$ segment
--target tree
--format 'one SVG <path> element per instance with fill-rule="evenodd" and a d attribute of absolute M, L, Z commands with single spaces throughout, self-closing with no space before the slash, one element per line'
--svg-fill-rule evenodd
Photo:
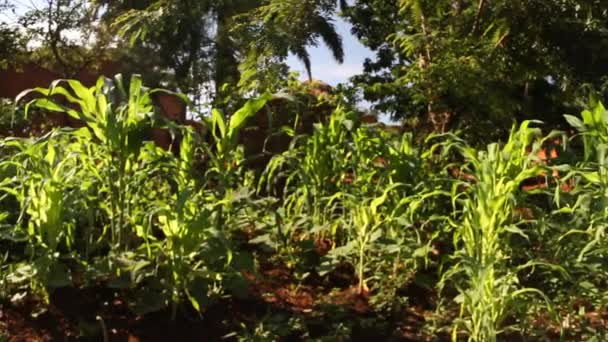
<path fill-rule="evenodd" d="M 490 128 L 504 122 L 507 128 L 513 119 L 523 120 L 530 115 L 554 122 L 566 111 L 572 108 L 585 85 L 601 86 L 608 67 L 608 22 L 605 18 L 608 4 L 599 0 L 524 1 L 501 0 L 489 2 L 485 0 L 434 0 L 368 1 L 358 0 L 344 12 L 346 19 L 353 24 L 353 32 L 363 43 L 376 52 L 375 60 L 366 60 L 364 73 L 353 80 L 364 88 L 364 97 L 375 104 L 379 110 L 389 112 L 394 118 L 424 124 L 428 130 L 439 131 L 486 122 Z"/>
<path fill-rule="evenodd" d="M 26 4 L 21 4 L 21 11 L 16 11 L 16 6 L 8 2 L 0 3 L 0 12 L 3 18 L 11 18 L 10 22 L 0 23 L 2 52 L 7 54 L 14 54 L 19 50 L 20 62 L 31 62 L 47 67 L 68 77 L 72 77 L 80 71 L 93 68 L 99 66 L 99 62 L 106 60 L 111 51 L 111 38 L 108 33 L 105 26 L 99 23 L 97 14 L 87 0 L 40 0 Z"/>
<path fill-rule="evenodd" d="M 154 45 L 160 53 L 166 53 L 163 66 L 175 69 L 176 77 L 186 90 L 197 85 L 212 83 L 216 91 L 216 103 L 226 96 L 221 92 L 223 84 L 236 85 L 241 78 L 240 64 L 245 71 L 255 70 L 261 61 L 270 62 L 263 70 L 285 72 L 286 68 L 280 68 L 290 51 L 300 57 L 310 71 L 310 60 L 306 50 L 307 46 L 316 45 L 321 38 L 330 48 L 339 62 L 343 60 L 342 42 L 331 21 L 337 4 L 336 0 L 281 1 L 277 0 L 193 1 L 162 0 L 146 1 L 116 1 L 98 0 L 97 4 L 105 6 L 107 19 L 124 34 L 129 34 L 133 40 L 147 46 Z M 252 72 L 245 72 L 249 77 Z"/>
<path fill-rule="evenodd" d="M 310 57 L 306 49 L 309 46 L 317 46 L 320 38 L 330 50 L 337 62 L 342 63 L 344 59 L 344 52 L 342 44 L 342 38 L 337 34 L 332 17 L 335 11 L 337 4 L 335 0 L 300 1 L 296 0 L 273 0 L 259 6 L 253 11 L 249 13 L 247 27 L 255 32 L 256 40 L 253 49 L 268 49 L 276 55 L 286 57 L 288 52 L 298 57 L 305 65 L 308 77 L 312 81 Z"/>
<path fill-rule="evenodd" d="M 341 37 L 337 34 L 333 19 L 337 6 L 345 7 L 344 1 L 326 0 L 303 1 L 293 0 L 273 0 L 268 1 L 242 16 L 239 21 L 244 24 L 236 26 L 233 31 L 239 35 L 248 37 L 248 43 L 246 47 L 247 54 L 241 64 L 242 73 L 239 86 L 244 90 L 254 89 L 266 80 L 271 80 L 276 73 L 275 68 L 285 60 L 290 52 L 302 61 L 305 67 L 309 81 L 312 81 L 311 62 L 307 47 L 316 46 L 321 42 L 329 49 L 336 61 L 342 63 L 344 59 L 344 51 Z"/>
<path fill-rule="evenodd" d="M 0 69 L 5 68 L 14 61 L 20 59 L 16 56 L 20 56 L 25 49 L 26 43 L 24 38 L 17 28 L 11 25 L 11 23 L 6 20 L 11 18 L 15 8 L 14 5 L 5 0 L 6 1 L 0 1 Z"/>
<path fill-rule="evenodd" d="M 213 27 L 213 1 L 171 1 L 157 0 L 119 1 L 97 0 L 96 3 L 104 13 L 102 20 L 117 29 L 119 34 L 130 38 L 132 46 L 137 50 L 143 51 L 147 55 L 155 55 L 159 57 L 157 68 L 170 69 L 173 73 L 173 81 L 176 86 L 187 92 L 196 91 L 199 84 L 214 79 L 212 62 L 214 39 L 212 35 Z"/>
<path fill-rule="evenodd" d="M 26 41 L 18 29 L 0 21 L 0 69 L 5 68 L 9 65 L 14 63 L 14 62 L 23 58 L 23 53 L 26 48 Z"/>

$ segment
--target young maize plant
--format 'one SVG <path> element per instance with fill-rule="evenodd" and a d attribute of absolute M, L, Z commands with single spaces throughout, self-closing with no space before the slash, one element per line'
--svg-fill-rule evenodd
<path fill-rule="evenodd" d="M 175 170 L 172 175 L 175 186 L 175 190 L 167 201 L 158 201 L 155 211 L 159 226 L 165 238 L 154 244 L 162 258 L 159 262 L 164 275 L 169 279 L 172 316 L 175 319 L 177 307 L 184 295 L 197 311 L 203 311 L 210 292 L 219 291 L 219 284 L 231 282 L 227 278 L 234 280 L 234 273 L 225 277 L 234 255 L 228 242 L 229 225 L 234 222 L 235 210 L 234 203 L 239 195 L 233 189 L 239 185 L 242 178 L 242 151 L 238 150 L 238 135 L 248 118 L 256 114 L 265 104 L 270 95 L 266 95 L 249 101 L 226 122 L 222 114 L 215 109 L 207 121 L 212 133 L 212 146 L 195 143 L 194 134 L 190 129 L 185 129 L 180 147 L 180 156 L 171 160 L 170 169 Z M 209 184 L 199 184 L 193 176 L 195 159 L 195 150 L 198 147 L 204 148 L 209 162 L 204 178 Z M 210 190 L 206 187 L 210 184 L 215 185 Z"/>
<path fill-rule="evenodd" d="M 244 160 L 244 155 L 242 147 L 238 145 L 238 138 L 241 131 L 245 126 L 248 119 L 260 111 L 272 97 L 270 94 L 265 94 L 258 98 L 248 101 L 230 117 L 227 121 L 223 113 L 216 109 L 212 110 L 211 117 L 205 119 L 206 124 L 210 129 L 212 141 L 209 145 L 202 145 L 209 160 L 205 176 L 206 181 L 212 185 L 218 199 L 218 205 L 215 222 L 217 230 L 225 230 L 226 215 L 230 213 L 229 207 L 235 194 L 232 189 L 238 186 L 244 172 L 243 164 Z M 223 212 L 228 209 L 228 213 Z"/>
<path fill-rule="evenodd" d="M 345 214 L 339 219 L 341 228 L 345 233 L 346 244 L 329 251 L 328 259 L 346 258 L 348 261 L 352 260 L 358 280 L 358 290 L 360 294 L 368 292 L 369 288 L 368 279 L 378 280 L 385 276 L 395 276 L 395 274 L 379 275 L 369 271 L 373 269 L 380 269 L 387 265 L 393 267 L 403 267 L 407 264 L 414 264 L 413 257 L 426 257 L 427 247 L 420 237 L 419 231 L 420 227 L 416 227 L 413 221 L 417 218 L 424 206 L 433 197 L 445 194 L 440 191 L 429 191 L 421 188 L 419 192 L 408 193 L 408 184 L 393 183 L 387 186 L 381 195 L 375 197 L 361 198 L 349 196 L 344 204 Z M 402 269 L 405 273 L 413 271 L 414 265 L 411 270 Z"/>
<path fill-rule="evenodd" d="M 323 259 L 318 271 L 322 275 L 330 271 L 338 264 L 346 262 L 354 266 L 358 282 L 358 293 L 365 294 L 372 285 L 374 293 L 390 302 L 397 288 L 415 272 L 418 257 L 427 257 L 430 244 L 420 230 L 425 224 L 419 214 L 427 211 L 431 197 L 447 194 L 429 185 L 431 179 L 422 166 L 418 152 L 412 145 L 411 134 L 397 138 L 369 126 L 356 127 L 344 112 L 336 111 L 327 124 L 318 126 L 306 144 L 297 146 L 273 159 L 266 171 L 267 183 L 282 172 L 286 172 L 285 204 L 286 222 L 292 238 L 311 236 L 316 239 L 330 238 L 333 247 Z M 386 272 L 391 273 L 378 275 L 371 270 Z M 390 286 L 379 286 L 393 282 Z"/>
<path fill-rule="evenodd" d="M 298 231 L 302 237 L 311 234 L 318 238 L 330 237 L 334 243 L 340 244 L 339 240 L 343 237 L 338 230 L 340 217 L 346 214 L 344 203 L 354 197 L 360 199 L 382 195 L 383 190 L 395 168 L 389 168 L 385 160 L 393 155 L 394 146 L 386 142 L 392 138 L 373 127 L 359 126 L 353 113 L 346 112 L 341 108 L 337 108 L 331 116 L 326 124 L 317 124 L 313 133 L 304 143 L 300 144 L 299 136 L 293 139 L 291 149 L 273 158 L 266 169 L 260 182 L 260 187 L 266 184 L 268 192 L 272 192 L 272 188 L 283 181 L 282 195 L 284 199 L 284 207 L 286 215 L 299 222 L 298 227 L 292 227 L 291 231 Z M 395 159 L 394 167 L 405 166 Z"/>
<path fill-rule="evenodd" d="M 582 136 L 584 144 L 584 161 L 566 177 L 577 177 L 581 179 L 574 192 L 577 196 L 577 202 L 571 207 L 561 208 L 561 212 L 568 212 L 584 218 L 589 225 L 585 230 L 573 229 L 567 232 L 562 238 L 575 234 L 580 234 L 588 236 L 587 243 L 580 251 L 578 258 L 579 263 L 588 257 L 602 260 L 606 257 L 608 250 L 608 240 L 606 232 L 608 224 L 608 112 L 602 103 L 597 103 L 592 110 L 584 110 L 581 115 L 581 119 L 570 115 L 564 115 L 571 126 L 578 130 Z"/>
<path fill-rule="evenodd" d="M 284 179 L 284 187 L 283 191 L 285 214 L 296 221 L 300 222 L 299 226 L 291 229 L 305 235 L 314 233 L 319 236 L 323 236 L 330 232 L 331 237 L 335 239 L 335 231 L 331 226 L 332 220 L 335 216 L 345 193 L 343 191 L 345 183 L 351 182 L 354 176 L 351 170 L 352 149 L 350 145 L 350 132 L 353 127 L 353 121 L 348 119 L 348 114 L 338 108 L 327 124 L 316 124 L 314 133 L 301 145 L 296 145 L 299 139 L 295 138 L 290 149 L 282 154 L 275 156 L 268 165 L 260 181 L 260 189 L 266 184 L 268 193 L 272 193 L 274 186 Z"/>
<path fill-rule="evenodd" d="M 4 180 L 0 185 L 0 190 L 15 197 L 20 205 L 21 211 L 13 235 L 23 231 L 31 243 L 30 257 L 33 261 L 33 277 L 45 286 L 65 286 L 71 283 L 67 268 L 58 259 L 73 250 L 76 232 L 77 215 L 75 211 L 80 197 L 80 185 L 83 175 L 76 148 L 79 142 L 68 135 L 53 131 L 38 140 L 30 139 L 5 139 L 2 143 L 2 148 L 16 149 L 16 153 L 9 158 L 0 162 L 0 167 L 14 169 L 15 176 Z"/>
<path fill-rule="evenodd" d="M 515 234 L 527 238 L 526 232 L 519 226 L 522 221 L 515 220 L 513 212 L 518 203 L 518 194 L 521 182 L 542 172 L 544 167 L 539 164 L 537 153 L 542 144 L 540 129 L 530 127 L 531 122 L 526 121 L 517 129 L 513 128 L 507 142 L 502 146 L 496 143 L 488 145 L 486 150 L 479 151 L 467 146 L 459 140 L 452 142 L 465 159 L 464 169 L 476 179 L 472 184 L 459 180 L 454 182 L 452 189 L 452 199 L 455 212 L 451 221 L 454 230 L 455 254 L 456 264 L 442 276 L 440 287 L 444 287 L 449 280 L 454 280 L 459 293 L 456 301 L 461 304 L 460 318 L 455 321 L 452 337 L 455 342 L 461 332 L 465 329 L 469 341 L 480 341 L 487 342 L 496 341 L 498 335 L 504 331 L 504 320 L 511 315 L 516 300 L 527 294 L 536 293 L 548 301 L 544 293 L 534 288 L 519 288 L 518 271 L 539 263 L 531 261 L 523 265 L 515 265 L 511 263 L 510 235 Z"/>
<path fill-rule="evenodd" d="M 201 311 L 201 299 L 206 293 L 191 294 L 190 289 L 193 282 L 198 278 L 206 280 L 213 277 L 206 273 L 204 259 L 197 261 L 212 235 L 211 213 L 205 205 L 204 200 L 204 194 L 196 185 L 191 175 L 193 166 L 194 148 L 192 133 L 187 129 L 180 146 L 180 157 L 173 159 L 174 180 L 176 184 L 176 190 L 168 201 L 159 200 L 154 211 L 157 218 L 158 224 L 164 235 L 164 239 L 148 245 L 148 258 L 159 258 L 157 268 L 163 273 L 161 277 L 167 276 L 168 280 L 166 285 L 170 292 L 167 296 L 172 305 L 172 319 L 175 319 L 178 305 L 184 293 L 195 309 Z M 154 237 L 145 237 L 150 240 Z"/>
<path fill-rule="evenodd" d="M 49 89 L 37 88 L 23 92 L 17 97 L 17 101 L 33 92 L 44 96 L 28 103 L 25 108 L 27 114 L 30 105 L 52 112 L 63 112 L 85 123 L 90 132 L 90 143 L 95 144 L 102 150 L 99 156 L 104 159 L 100 163 L 100 170 L 97 174 L 104 185 L 109 201 L 110 234 L 113 245 L 128 248 L 125 237 L 127 236 L 130 196 L 133 190 L 129 186 L 129 178 L 133 172 L 133 168 L 144 142 L 144 134 L 154 111 L 150 95 L 154 92 L 142 86 L 141 78 L 137 75 L 131 76 L 128 90 L 120 74 L 112 80 L 101 77 L 93 87 L 88 88 L 75 80 L 56 80 Z M 71 106 L 65 106 L 53 100 L 52 96 L 63 97 Z"/>
<path fill-rule="evenodd" d="M 382 196 L 367 200 L 354 206 L 347 206 L 349 220 L 343 223 L 345 227 L 352 227 L 349 232 L 349 243 L 331 251 L 332 256 L 339 255 L 347 255 L 350 251 L 354 252 L 356 262 L 354 263 L 358 280 L 358 289 L 359 295 L 369 291 L 366 281 L 365 273 L 367 264 L 369 260 L 367 254 L 371 252 L 371 248 L 383 234 L 382 227 L 386 219 L 379 210 L 379 206 L 386 201 L 390 187 Z"/>

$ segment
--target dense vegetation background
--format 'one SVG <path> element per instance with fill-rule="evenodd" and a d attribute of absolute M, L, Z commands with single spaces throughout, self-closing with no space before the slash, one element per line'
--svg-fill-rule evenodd
<path fill-rule="evenodd" d="M 232 0 L 137 0 L 125 1 L 43 0 L 25 12 L 17 1 L 0 0 L 0 70 L 21 70 L 35 64 L 72 79 L 86 70 L 93 75 L 111 64 L 121 72 L 87 86 L 76 80 L 59 81 L 0 103 L 0 341 L 65 335 L 75 339 L 163 338 L 152 333 L 159 322 L 169 322 L 175 334 L 244 340 L 441 340 L 602 340 L 606 338 L 608 264 L 606 259 L 608 114 L 604 107 L 608 69 L 608 4 L 601 0 L 502 1 L 469 0 Z M 323 43 L 339 63 L 347 53 L 333 21 L 338 15 L 352 25 L 352 33 L 376 55 L 364 62 L 364 72 L 332 90 L 313 80 L 301 83 L 284 62 L 291 53 L 301 60 L 312 79 L 309 48 Z M 189 108 L 190 122 L 170 120 L 159 112 L 157 98 L 163 93 L 181 99 Z M 375 112 L 389 114 L 400 127 L 385 127 L 358 108 L 365 99 Z M 160 131 L 171 135 L 172 147 L 163 150 L 151 137 Z M 60 114 L 78 123 L 65 128 L 51 121 Z M 80 298 L 83 309 L 70 308 L 71 298 Z M 32 331 L 44 321 L 62 323 Z"/>

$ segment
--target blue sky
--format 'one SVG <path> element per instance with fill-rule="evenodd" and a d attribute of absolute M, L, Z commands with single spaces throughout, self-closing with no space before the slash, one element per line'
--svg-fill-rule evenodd
<path fill-rule="evenodd" d="M 311 59 L 312 77 L 334 86 L 340 83 L 347 82 L 349 78 L 362 72 L 363 68 L 363 63 L 366 58 L 375 56 L 373 52 L 361 44 L 357 39 L 350 31 L 352 26 L 337 16 L 335 23 L 337 30 L 343 40 L 345 56 L 343 64 L 337 63 L 329 51 L 322 42 L 318 47 L 311 47 L 308 49 Z M 291 69 L 300 73 L 300 79 L 306 80 L 307 76 L 303 63 L 294 56 L 290 56 L 287 62 Z M 386 115 L 381 113 L 378 118 L 382 122 L 389 124 L 397 124 Z M 358 105 L 362 108 L 370 108 L 370 102 L 364 101 Z"/>
<path fill-rule="evenodd" d="M 338 34 L 342 37 L 345 55 L 343 64 L 337 63 L 327 48 L 321 41 L 317 47 L 309 47 L 308 51 L 311 58 L 312 75 L 314 79 L 320 80 L 334 86 L 340 83 L 347 82 L 349 78 L 362 72 L 363 62 L 367 57 L 372 57 L 373 53 L 359 42 L 350 32 L 351 26 L 339 17 L 335 17 L 335 23 Z M 287 63 L 293 71 L 299 72 L 302 80 L 307 78 L 304 66 L 300 60 L 293 56 L 289 56 Z M 34 6 L 40 6 L 42 0 L 11 0 L 18 6 L 18 12 L 22 12 Z M 362 103 L 361 107 L 369 107 L 369 103 Z M 382 122 L 389 119 L 381 116 Z M 6 20 L 7 16 L 3 16 L 0 20 Z"/>
<path fill-rule="evenodd" d="M 329 51 L 322 42 L 316 47 L 310 47 L 308 51 L 311 57 L 311 61 L 312 77 L 334 86 L 340 83 L 347 82 L 349 78 L 362 72 L 363 68 L 363 63 L 366 58 L 375 56 L 373 52 L 361 44 L 357 39 L 350 31 L 351 25 L 340 18 L 336 16 L 335 21 L 337 31 L 342 36 L 345 55 L 344 62 L 341 64 L 337 63 Z M 294 56 L 290 56 L 287 61 L 291 69 L 300 73 L 300 80 L 306 80 L 307 76 L 303 63 Z M 390 124 L 394 123 L 387 115 L 381 114 L 379 116 L 380 121 Z M 370 103 L 364 101 L 358 105 L 362 108 L 370 108 Z"/>
<path fill-rule="evenodd" d="M 363 62 L 366 57 L 372 56 L 372 52 L 359 43 L 357 39 L 350 33 L 350 25 L 337 16 L 335 23 L 338 32 L 343 39 L 345 55 L 345 59 L 343 64 L 338 64 L 334 59 L 322 42 L 316 47 L 309 48 L 309 52 L 311 56 L 312 72 L 313 78 L 323 81 L 331 85 L 335 85 L 342 82 L 346 82 L 350 77 L 361 72 Z M 302 79 L 306 79 L 306 73 L 303 64 L 293 56 L 288 57 L 288 63 L 292 70 L 299 72 Z M 12 2 L 18 6 L 18 13 L 34 6 L 40 6 L 42 1 L 38 0 L 12 0 Z M 3 16 L 0 20 L 5 20 L 8 18 Z"/>
<path fill-rule="evenodd" d="M 350 32 L 351 26 L 340 18 L 336 18 L 336 26 L 338 33 L 342 36 L 345 54 L 345 59 L 343 64 L 338 64 L 323 43 L 320 43 L 318 47 L 312 47 L 308 50 L 311 56 L 312 72 L 313 78 L 323 81 L 331 85 L 336 85 L 337 83 L 346 82 L 348 78 L 361 72 L 364 58 L 373 56 L 372 52 L 361 44 Z M 302 79 L 306 79 L 306 73 L 303 64 L 293 56 L 288 57 L 288 63 L 292 70 L 299 72 Z"/>

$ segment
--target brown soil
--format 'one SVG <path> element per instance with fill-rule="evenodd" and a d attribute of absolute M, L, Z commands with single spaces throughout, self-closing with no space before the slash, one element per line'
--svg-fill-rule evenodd
<path fill-rule="evenodd" d="M 27 341 L 103 341 L 104 331 L 108 341 L 217 341 L 237 330 L 240 323 L 252 325 L 267 317 L 269 313 L 291 317 L 296 316 L 311 324 L 308 329 L 309 337 L 320 336 L 332 332 L 328 321 L 349 322 L 382 320 L 380 313 L 375 312 L 369 303 L 367 293 L 359 294 L 352 280 L 342 282 L 341 286 L 325 286 L 319 277 L 312 277 L 298 285 L 291 271 L 282 265 L 268 264 L 261 265 L 258 274 L 245 273 L 251 292 L 247 300 L 227 299 L 210 306 L 201 317 L 192 310 L 180 310 L 176 321 L 171 321 L 169 312 L 160 312 L 139 317 L 130 311 L 124 298 L 128 297 L 125 293 L 100 286 L 85 289 L 61 288 L 52 292 L 48 306 L 29 298 L 21 303 L 0 305 L 0 342 L 4 332 L 10 342 Z M 426 341 L 431 338 L 421 333 L 428 311 L 408 309 L 392 319 L 390 331 L 358 324 L 353 329 L 352 340 L 366 341 L 370 340 Z M 343 269 L 341 274 L 332 275 L 335 279 L 352 277 L 348 269 Z M 281 340 L 290 341 L 304 340 L 295 332 Z M 37 315 L 32 315 L 38 311 L 43 311 Z M 231 341 L 234 337 L 225 340 Z"/>

